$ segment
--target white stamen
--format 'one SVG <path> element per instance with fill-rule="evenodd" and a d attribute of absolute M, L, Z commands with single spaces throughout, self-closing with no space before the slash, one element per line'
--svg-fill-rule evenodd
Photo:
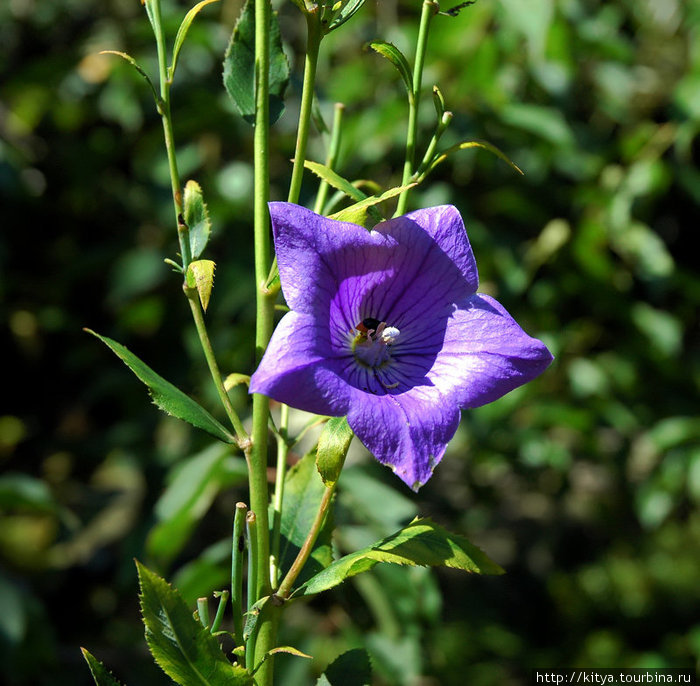
<path fill-rule="evenodd" d="M 387 345 L 391 345 L 395 343 L 400 335 L 400 331 L 395 327 L 388 326 L 382 329 L 380 336 L 380 340 Z"/>

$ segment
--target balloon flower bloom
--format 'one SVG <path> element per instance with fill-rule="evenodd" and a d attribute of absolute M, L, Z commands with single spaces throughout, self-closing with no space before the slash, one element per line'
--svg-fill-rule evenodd
<path fill-rule="evenodd" d="M 461 410 L 485 405 L 539 375 L 553 359 L 543 342 L 527 335 L 499 303 L 491 297 L 477 293 L 478 281 L 476 262 L 460 215 L 452 205 L 428 208 L 379 223 L 370 231 L 358 225 L 325 218 L 295 204 L 274 202 L 270 209 L 282 290 L 290 309 L 277 326 L 261 363 L 251 379 L 250 391 L 319 415 L 346 416 L 350 426 L 368 450 L 415 491 L 428 480 L 457 429 Z"/>

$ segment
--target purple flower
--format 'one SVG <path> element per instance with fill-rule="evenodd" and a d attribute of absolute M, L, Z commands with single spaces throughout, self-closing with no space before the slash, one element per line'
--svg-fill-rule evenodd
<path fill-rule="evenodd" d="M 261 363 L 251 379 L 250 392 L 265 394 L 279 401 L 316 414 L 346 416 L 357 437 L 379 461 L 388 466 L 415 491 L 428 480 L 457 429 L 461 409 L 485 405 L 539 375 L 553 359 L 543 342 L 528 336 L 497 301 L 488 296 L 477 294 L 478 278 L 476 264 L 461 217 L 454 206 L 429 207 L 379 224 L 369 231 L 360 226 L 328 219 L 294 204 L 278 202 L 269 204 L 283 292 L 290 309 L 277 326 Z"/>

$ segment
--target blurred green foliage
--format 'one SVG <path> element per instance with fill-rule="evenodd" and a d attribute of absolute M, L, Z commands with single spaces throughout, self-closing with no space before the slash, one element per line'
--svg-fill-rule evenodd
<path fill-rule="evenodd" d="M 527 174 L 521 178 L 488 153 L 468 151 L 454 155 L 411 197 L 414 207 L 450 202 L 461 209 L 478 259 L 483 290 L 497 296 L 530 333 L 544 338 L 558 359 L 543 377 L 492 405 L 468 413 L 435 476 L 417 496 L 355 449 L 339 482 L 337 546 L 349 552 L 395 530 L 420 512 L 479 543 L 509 574 L 497 579 L 379 567 L 328 595 L 293 608 L 282 640 L 316 656 L 313 664 L 290 657 L 277 658 L 285 686 L 304 686 L 344 649 L 367 647 L 382 685 L 526 684 L 533 667 L 694 666 L 700 659 L 700 421 L 698 417 L 700 279 L 693 235 L 700 207 L 700 4 L 695 0 L 481 0 L 454 18 L 436 17 L 430 39 L 421 122 L 426 143 L 435 117 L 428 89 L 437 82 L 456 117 L 441 143 L 446 147 L 465 138 L 483 138 L 501 147 Z M 137 604 L 134 556 L 176 580 L 190 601 L 227 583 L 227 544 L 235 501 L 245 498 L 239 458 L 151 407 L 142 386 L 82 329 L 86 325 L 120 340 L 164 376 L 211 408 L 217 407 L 177 278 L 162 261 L 177 251 L 160 123 L 142 79 L 117 58 L 97 55 L 103 49 L 126 50 L 155 73 L 150 27 L 137 0 L 8 1 L 0 4 L 0 199 L 2 214 L 0 293 L 7 367 L 0 425 L 0 661 L 7 686 L 91 684 L 78 647 L 83 644 L 129 685 L 167 683 L 145 653 Z M 214 227 L 207 256 L 219 264 L 207 319 L 224 373 L 252 370 L 251 135 L 222 90 L 220 63 L 241 2 L 227 0 L 206 8 L 194 23 L 180 59 L 172 103 L 183 179 L 195 178 L 203 189 Z M 335 100 L 347 104 L 339 171 L 347 178 L 370 178 L 389 188 L 400 180 L 406 115 L 405 96 L 392 65 L 363 47 L 369 39 L 389 40 L 412 57 L 420 1 L 380 0 L 323 41 L 318 95 L 327 120 Z M 294 71 L 285 113 L 274 128 L 273 199 L 286 197 L 300 84 L 303 21 L 291 2 L 280 6 L 282 33 Z M 171 3 L 166 11 L 172 36 L 188 5 Z M 317 181 L 307 173 L 302 201 L 312 203 Z M 324 141 L 316 136 L 309 157 L 324 161 Z M 233 402 L 244 413 L 245 391 L 237 387 Z"/>

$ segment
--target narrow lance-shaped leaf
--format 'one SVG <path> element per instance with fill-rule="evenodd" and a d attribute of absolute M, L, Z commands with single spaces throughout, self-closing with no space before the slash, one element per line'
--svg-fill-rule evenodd
<path fill-rule="evenodd" d="M 503 574 L 502 568 L 487 557 L 485 553 L 468 541 L 465 537 L 451 533 L 428 519 L 416 519 L 403 529 L 375 544 L 341 558 L 317 574 L 299 588 L 293 595 L 312 595 L 332 588 L 348 578 L 370 569 L 380 562 L 416 566 L 443 566 L 455 568 L 474 573 L 489 574 Z"/>
<path fill-rule="evenodd" d="M 414 187 L 418 183 L 412 183 L 406 185 L 393 188 L 378 196 L 371 196 L 332 215 L 329 218 L 353 223 L 364 226 L 368 212 L 378 221 L 382 221 L 383 217 L 379 213 L 374 206 L 378 204 L 394 197 L 409 189 Z"/>
<path fill-rule="evenodd" d="M 395 67 L 398 71 L 406 87 L 409 100 L 412 102 L 414 98 L 414 89 L 413 78 L 410 67 L 407 60 L 398 48 L 391 43 L 380 41 L 374 41 L 369 44 L 369 47 L 388 59 Z"/>
<path fill-rule="evenodd" d="M 186 283 L 189 288 L 196 288 L 204 311 L 206 312 L 209 302 L 214 280 L 215 263 L 210 260 L 196 260 L 188 265 L 186 276 Z"/>
<path fill-rule="evenodd" d="M 347 196 L 356 201 L 365 200 L 368 196 L 357 188 L 349 181 L 338 174 L 333 170 L 325 165 L 308 160 L 304 160 L 304 166 L 330 185 L 346 194 Z"/>
<path fill-rule="evenodd" d="M 362 6 L 365 2 L 365 0 L 346 0 L 346 1 L 342 8 L 331 22 L 327 30 L 327 32 L 333 31 L 351 18 Z"/>
<path fill-rule="evenodd" d="M 197 182 L 189 180 L 185 186 L 184 195 L 184 218 L 188 227 L 191 253 L 192 260 L 197 260 L 203 252 L 209 240 L 211 232 L 211 223 L 206 205 L 204 201 L 201 188 Z"/>
<path fill-rule="evenodd" d="M 495 146 L 485 141 L 464 141 L 449 148 L 436 156 L 425 171 L 421 176 L 423 178 L 432 171 L 450 155 L 457 151 L 474 148 L 478 148 L 486 150 L 492 153 L 505 162 L 518 173 L 523 174 L 523 171 L 500 150 Z"/>
<path fill-rule="evenodd" d="M 354 434 L 347 421 L 347 417 L 334 417 L 329 419 L 319 439 L 316 460 L 316 466 L 326 486 L 330 487 L 336 483 L 339 477 Z"/>
<path fill-rule="evenodd" d="M 225 87 L 236 108 L 248 123 L 255 124 L 255 13 L 253 0 L 247 0 L 235 28 L 225 55 L 223 77 Z M 290 68 L 282 47 L 279 25 L 276 13 L 272 13 L 269 31 L 270 45 L 270 82 L 269 86 L 270 100 L 270 124 L 274 123 L 284 111 L 283 96 L 289 80 Z"/>
<path fill-rule="evenodd" d="M 157 663 L 171 679 L 182 686 L 251 686 L 254 680 L 240 665 L 232 665 L 224 655 L 215 637 L 195 620 L 190 609 L 177 591 L 164 580 L 137 562 L 141 591 L 140 599 L 143 618 L 146 629 L 146 640 L 150 650 Z"/>
<path fill-rule="evenodd" d="M 132 56 L 124 52 L 113 50 L 104 50 L 99 53 L 105 55 L 109 54 L 118 56 L 127 62 L 145 79 L 149 86 L 157 104 L 159 101 L 159 96 L 150 78 L 143 68 L 140 66 Z"/>
<path fill-rule="evenodd" d="M 168 414 L 187 422 L 196 427 L 202 429 L 221 441 L 233 444 L 237 443 L 234 436 L 202 407 L 172 384 L 161 377 L 135 355 L 122 345 L 111 339 L 100 335 L 89 329 L 84 330 L 103 341 L 132 371 L 148 388 L 154 403 L 162 410 Z"/>
<path fill-rule="evenodd" d="M 198 13 L 207 5 L 219 0 L 202 0 L 198 3 L 187 12 L 179 28 L 175 39 L 173 51 L 172 64 L 170 68 L 171 79 L 175 72 L 180 51 L 183 45 L 190 27 Z"/>
<path fill-rule="evenodd" d="M 87 650 L 85 648 L 81 648 L 81 652 L 89 667 L 91 673 L 95 682 L 96 686 L 122 686 L 120 682 L 113 676 L 109 670 Z"/>

